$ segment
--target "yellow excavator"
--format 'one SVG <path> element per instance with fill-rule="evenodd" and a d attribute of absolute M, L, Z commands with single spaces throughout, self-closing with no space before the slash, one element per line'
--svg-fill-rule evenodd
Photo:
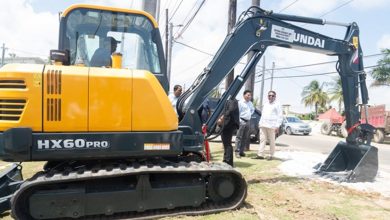
<path fill-rule="evenodd" d="M 23 181 L 20 163 L 15 163 L 5 169 L 0 175 L 0 212 L 11 210 L 12 217 L 19 219 L 109 218 L 113 219 L 126 218 L 146 219 L 181 214 L 205 214 L 237 208 L 243 203 L 247 192 L 246 182 L 240 173 L 226 163 L 208 163 L 204 142 L 213 129 L 226 101 L 235 97 L 268 46 L 277 46 L 321 53 L 339 57 L 337 69 L 342 79 L 346 113 L 347 126 L 349 133 L 346 142 L 340 142 L 318 171 L 322 174 L 344 171 L 336 177 L 342 181 L 369 181 L 374 179 L 377 169 L 377 149 L 370 144 L 373 127 L 359 120 L 360 115 L 357 106 L 358 86 L 361 90 L 363 105 L 368 101 L 361 49 L 358 39 L 359 30 L 356 24 L 328 23 L 348 27 L 345 39 L 335 39 L 292 25 L 289 21 L 317 24 L 326 24 L 320 19 L 310 18 L 273 13 L 253 6 L 245 11 L 210 63 L 177 102 L 177 116 L 167 97 L 168 83 L 160 34 L 157 23 L 147 12 L 91 5 L 73 5 L 61 14 L 58 49 L 49 52 L 53 65 L 21 64 L 7 64 L 0 69 L 0 159 L 12 162 L 37 161 L 47 161 L 42 171 Z M 204 126 L 201 122 L 199 111 L 204 100 L 212 90 L 249 51 L 253 51 L 254 55 L 221 98 L 214 112 Z"/>

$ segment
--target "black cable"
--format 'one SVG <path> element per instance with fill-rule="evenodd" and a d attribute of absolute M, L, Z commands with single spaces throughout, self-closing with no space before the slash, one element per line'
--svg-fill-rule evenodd
<path fill-rule="evenodd" d="M 314 66 L 320 65 L 329 64 L 337 62 L 338 61 L 326 61 L 328 62 L 323 62 L 308 64 L 293 66 L 287 67 L 283 67 L 275 68 L 272 70 L 285 70 L 299 68 Z M 212 54 L 204 51 L 192 46 L 185 43 L 174 40 L 175 43 L 181 44 L 181 45 L 189 48 L 199 52 L 210 56 L 214 56 L 216 54 Z M 365 58 L 379 56 L 385 54 L 383 53 L 375 53 L 377 54 L 373 54 L 362 56 Z M 260 70 L 255 73 L 257 74 L 263 71 L 261 70 Z M 270 71 L 273 69 L 266 69 L 266 71 Z"/>
<path fill-rule="evenodd" d="M 321 15 L 320 17 L 323 17 L 335 11 L 348 4 L 352 2 L 353 1 L 355 0 L 350 0 L 346 2 L 327 12 Z"/>
<path fill-rule="evenodd" d="M 281 70 L 292 69 L 305 67 L 314 66 L 318 65 L 329 64 L 337 62 L 338 61 L 329 61 L 325 62 L 322 62 L 309 64 L 293 66 L 288 67 L 284 67 L 274 68 L 274 70 Z M 375 53 L 377 54 L 372 54 L 364 56 L 363 57 L 365 58 L 377 56 L 383 55 L 385 53 Z M 271 69 L 265 69 L 268 70 L 273 70 Z"/>
<path fill-rule="evenodd" d="M 332 72 L 316 73 L 312 74 L 300 75 L 284 76 L 279 76 L 273 77 L 275 79 L 280 78 L 278 79 L 285 78 L 293 78 L 308 77 L 312 76 L 327 75 L 339 73 L 336 71 L 334 71 Z M 374 68 L 379 66 L 381 65 L 371 65 L 373 66 L 367 66 L 363 68 L 365 69 Z M 255 83 L 261 82 L 261 80 L 257 80 L 259 81 L 255 81 Z M 271 77 L 264 79 L 265 80 L 271 79 Z"/>
<path fill-rule="evenodd" d="M 194 47 L 184 43 L 174 40 L 174 42 L 184 46 L 192 49 L 199 52 L 210 56 L 214 56 L 214 54 L 213 54 L 206 52 Z"/>
<path fill-rule="evenodd" d="M 175 38 L 176 39 L 182 36 L 180 35 L 184 35 L 183 34 L 188 28 L 200 10 L 204 4 L 206 0 L 203 0 L 195 12 L 185 25 L 183 27 Z"/>
<path fill-rule="evenodd" d="M 182 24 L 185 23 L 185 22 L 187 19 L 191 14 L 191 13 L 195 8 L 197 4 L 197 0 L 192 7 L 188 12 L 186 17 L 185 17 L 181 23 L 178 24 Z M 177 34 L 179 31 L 179 30 L 175 33 L 176 36 Z"/>
<path fill-rule="evenodd" d="M 291 3 L 285 7 L 283 8 L 279 11 L 277 12 L 280 13 L 285 10 L 299 1 L 300 0 L 295 0 L 295 1 Z"/>

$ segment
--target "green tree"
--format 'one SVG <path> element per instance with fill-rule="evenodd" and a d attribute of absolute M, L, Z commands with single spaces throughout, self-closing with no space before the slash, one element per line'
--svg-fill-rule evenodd
<path fill-rule="evenodd" d="M 342 108 L 341 110 L 344 100 L 343 101 L 343 96 L 341 80 L 340 76 L 336 77 L 335 77 L 333 82 L 330 83 L 331 88 L 328 91 L 329 96 L 330 94 L 329 101 L 336 101 L 338 105 L 338 110 L 341 114 Z"/>
<path fill-rule="evenodd" d="M 319 107 L 325 108 L 326 104 L 328 100 L 328 96 L 326 92 L 324 91 L 323 90 L 323 84 L 320 86 L 319 82 L 316 80 L 312 80 L 309 85 L 305 86 L 301 94 L 302 98 L 302 103 L 304 103 L 305 107 L 310 106 L 314 106 L 315 108 L 315 112 L 316 116 L 318 115 L 318 111 Z"/>
<path fill-rule="evenodd" d="M 385 49 L 381 52 L 384 53 L 384 57 L 378 61 L 378 67 L 374 68 L 372 72 L 371 73 L 372 78 L 373 76 L 374 82 L 370 85 L 373 86 L 390 86 L 390 49 Z"/>

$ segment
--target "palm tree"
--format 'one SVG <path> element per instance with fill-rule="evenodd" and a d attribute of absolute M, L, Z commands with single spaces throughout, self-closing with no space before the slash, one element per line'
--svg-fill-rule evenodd
<path fill-rule="evenodd" d="M 342 106 L 343 102 L 344 102 L 343 97 L 342 87 L 341 80 L 340 76 L 336 77 L 335 77 L 333 82 L 330 83 L 330 84 L 332 87 L 328 90 L 328 94 L 330 94 L 331 95 L 329 99 L 329 101 L 336 101 L 338 105 L 338 110 L 341 114 L 342 108 L 341 110 Z"/>
<path fill-rule="evenodd" d="M 381 52 L 384 53 L 384 58 L 379 60 L 378 63 L 378 67 L 374 68 L 371 74 L 374 79 L 374 82 L 370 85 L 373 86 L 390 86 L 390 49 L 385 49 Z"/>
<path fill-rule="evenodd" d="M 323 84 L 320 86 L 319 82 L 316 80 L 312 80 L 309 85 L 305 86 L 301 94 L 302 98 L 302 103 L 304 103 L 305 107 L 310 106 L 310 107 L 314 105 L 315 109 L 315 113 L 317 117 L 318 114 L 318 108 L 321 107 L 325 107 L 328 100 L 328 96 L 326 92 L 323 91 Z"/>

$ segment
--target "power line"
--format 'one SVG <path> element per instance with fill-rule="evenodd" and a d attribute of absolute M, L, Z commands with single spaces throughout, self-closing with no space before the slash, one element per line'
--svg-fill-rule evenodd
<path fill-rule="evenodd" d="M 353 1 L 355 0 L 350 0 L 346 2 L 344 2 L 344 3 L 329 11 L 321 15 L 320 17 L 323 17 L 341 8 L 342 7 L 343 7 L 348 4 L 352 2 Z"/>
<path fill-rule="evenodd" d="M 299 1 L 300 0 L 295 0 L 295 1 L 291 3 L 285 7 L 280 10 L 279 10 L 278 14 L 279 13 L 285 10 Z"/>
<path fill-rule="evenodd" d="M 286 67 L 275 68 L 274 71 L 277 70 L 288 70 L 305 67 L 320 65 L 334 63 L 338 61 L 328 61 L 326 62 L 322 62 L 309 64 L 303 65 L 294 66 Z M 194 47 L 184 43 L 174 40 L 174 42 L 189 48 L 199 52 L 210 56 L 214 56 L 214 54 L 209 53 Z M 385 53 L 375 53 L 377 54 L 372 54 L 364 56 L 365 58 L 383 55 Z M 271 71 L 273 69 L 266 69 L 267 72 Z M 309 76 L 314 74 L 310 74 L 308 75 L 299 75 L 302 76 Z M 258 71 L 254 74 L 259 74 L 260 72 Z M 331 73 L 325 73 L 327 74 L 321 74 L 323 75 L 327 75 Z M 308 72 L 306 71 L 299 71 L 302 72 Z M 338 73 L 336 72 L 332 72 L 332 74 L 334 73 Z M 315 74 L 313 75 L 319 75 L 317 74 L 313 73 Z M 280 78 L 278 77 L 273 77 L 276 78 Z M 365 67 L 368 68 L 370 67 Z M 243 62 L 242 64 L 244 64 Z M 297 77 L 299 77 L 298 75 Z M 257 80 L 256 82 L 258 82 Z"/>
<path fill-rule="evenodd" d="M 192 49 L 199 52 L 210 56 L 214 56 L 214 54 L 213 54 L 206 52 L 194 47 L 184 43 L 174 40 L 174 42 L 184 46 Z"/>
<path fill-rule="evenodd" d="M 276 68 L 273 70 L 285 70 L 290 69 L 301 68 L 313 66 L 328 64 L 335 63 L 338 61 L 328 61 L 326 62 L 321 62 L 309 64 L 293 66 L 287 67 L 282 67 Z M 379 56 L 385 54 L 383 53 L 375 53 L 377 54 L 373 54 L 362 56 L 365 58 Z M 272 69 L 268 69 L 266 70 L 270 70 Z"/>
<path fill-rule="evenodd" d="M 196 11 L 195 12 L 188 21 L 183 27 L 180 31 L 175 38 L 178 38 L 182 36 L 184 32 L 185 32 L 192 22 L 204 4 L 206 0 L 203 0 L 200 4 Z"/>
<path fill-rule="evenodd" d="M 340 5 L 321 15 L 318 17 L 322 17 L 321 18 L 339 9 L 352 2 L 353 1 L 355 0 L 350 0 L 346 2 L 345 2 Z M 309 24 L 304 24 L 300 26 L 303 27 Z"/>
<path fill-rule="evenodd" d="M 176 71 L 179 72 L 181 72 L 179 73 L 185 72 L 193 68 L 203 62 L 207 60 L 208 59 L 210 58 L 208 57 L 206 57 L 202 59 L 195 63 L 194 63 L 191 65 L 181 70 Z"/>
<path fill-rule="evenodd" d="M 307 77 L 314 76 L 327 75 L 339 73 L 337 71 L 333 71 L 333 72 L 316 73 L 312 74 L 300 75 L 284 76 L 281 76 L 273 77 L 274 79 L 277 78 L 281 79 L 284 78 L 296 78 Z M 371 65 L 373 66 L 367 66 L 363 68 L 365 69 L 374 68 L 380 66 L 378 65 Z M 271 77 L 267 78 L 265 80 L 271 79 Z M 262 80 L 258 80 L 257 82 L 256 80 L 256 83 L 261 81 Z"/>
<path fill-rule="evenodd" d="M 188 11 L 187 15 L 182 21 L 180 24 L 184 24 L 187 20 L 187 19 L 192 13 L 195 8 L 196 8 L 198 1 L 196 1 L 193 5 L 191 9 Z M 180 30 L 176 31 L 175 35 L 177 35 L 179 31 Z"/>
<path fill-rule="evenodd" d="M 173 18 L 180 7 L 183 1 L 183 0 L 180 1 L 180 2 L 172 14 L 172 16 L 170 17 L 168 22 L 170 22 L 172 18 Z"/>
<path fill-rule="evenodd" d="M 174 42 L 182 45 L 189 48 L 199 52 L 210 56 L 213 57 L 216 55 L 214 54 L 212 54 L 199 49 L 184 43 L 174 40 L 173 40 Z M 241 62 L 236 63 L 239 64 L 245 65 L 247 63 Z M 259 67 L 263 67 L 261 66 L 256 66 Z M 270 70 L 265 70 L 268 71 Z"/>

